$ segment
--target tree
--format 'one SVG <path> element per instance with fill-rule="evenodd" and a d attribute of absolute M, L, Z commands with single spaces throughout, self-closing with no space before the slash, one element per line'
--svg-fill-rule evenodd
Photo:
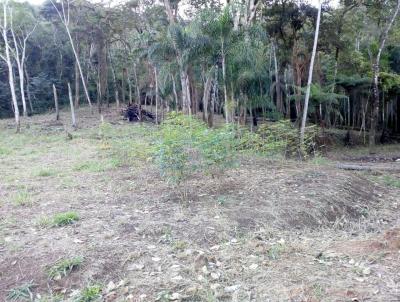
<path fill-rule="evenodd" d="M 308 111 L 308 107 L 310 95 L 313 73 L 314 64 L 317 48 L 319 32 L 322 5 L 321 2 L 319 3 L 317 20 L 315 32 L 314 39 L 313 49 L 310 63 L 309 70 L 308 80 L 306 94 L 304 104 L 303 114 L 300 132 L 300 146 L 303 146 L 304 142 L 305 129 Z"/>
<path fill-rule="evenodd" d="M 9 13 L 8 0 L 3 2 L 3 14 L 2 35 L 4 43 L 5 55 L 1 54 L 1 58 L 6 62 L 8 69 L 9 86 L 10 88 L 15 119 L 16 127 L 16 131 L 19 132 L 20 130 L 20 115 L 17 100 L 15 88 L 14 76 L 11 55 L 11 48 L 8 39 L 9 24 L 7 20 Z"/>
<path fill-rule="evenodd" d="M 10 29 L 12 36 L 14 46 L 13 47 L 13 55 L 16 61 L 18 69 L 18 74 L 20 87 L 20 91 L 23 108 L 23 116 L 27 118 L 27 108 L 25 94 L 25 76 L 26 68 L 25 70 L 26 56 L 27 42 L 30 37 L 35 30 L 37 25 L 36 22 L 29 24 L 21 24 L 16 31 L 14 28 L 13 20 L 13 16 L 11 12 L 10 17 Z M 22 18 L 28 19 L 28 16 L 17 16 Z"/>
<path fill-rule="evenodd" d="M 60 19 L 60 20 L 64 26 L 69 39 L 70 43 L 79 71 L 86 98 L 90 107 L 92 108 L 92 104 L 90 98 L 81 66 L 79 57 L 75 47 L 73 39 L 69 28 L 70 22 L 70 4 L 71 6 L 70 0 L 65 0 L 66 2 L 66 6 L 65 8 L 64 0 L 61 0 L 61 7 L 59 7 L 58 3 L 54 2 L 54 0 L 50 0 L 50 1 L 55 9 Z"/>

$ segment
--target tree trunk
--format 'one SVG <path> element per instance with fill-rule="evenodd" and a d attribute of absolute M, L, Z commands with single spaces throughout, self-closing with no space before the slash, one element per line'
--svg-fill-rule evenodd
<path fill-rule="evenodd" d="M 176 110 L 178 110 L 179 106 L 179 101 L 176 89 L 176 85 L 175 78 L 173 74 L 171 74 L 172 81 L 173 87 L 173 92 L 175 100 Z"/>
<path fill-rule="evenodd" d="M 312 80 L 314 63 L 317 49 L 318 40 L 320 23 L 321 15 L 321 7 L 322 5 L 320 1 L 319 3 L 317 21 L 315 33 L 314 40 L 312 55 L 310 63 L 308 78 L 307 88 L 306 92 L 305 101 L 301 126 L 300 133 L 300 146 L 303 146 L 304 142 L 305 129 L 307 116 L 308 112 L 308 106 L 310 94 Z"/>
<path fill-rule="evenodd" d="M 59 106 L 57 92 L 55 85 L 53 83 L 53 91 L 55 106 L 56 116 L 56 120 L 58 121 L 60 117 L 59 116 Z"/>
<path fill-rule="evenodd" d="M 203 113 L 204 121 L 208 123 L 209 115 L 209 103 L 211 91 L 212 83 L 212 68 L 211 70 L 206 77 L 206 81 L 204 85 L 203 96 Z"/>
<path fill-rule="evenodd" d="M 139 82 L 136 69 L 136 62 L 134 65 L 134 70 L 135 84 L 137 99 L 136 103 L 140 105 L 141 104 L 140 93 L 140 89 Z"/>
<path fill-rule="evenodd" d="M 80 80 L 79 69 L 77 64 L 76 61 L 74 65 L 75 83 L 75 107 L 78 108 L 79 108 L 80 94 Z M 79 51 L 79 47 L 78 45 L 77 51 Z M 78 55 L 79 57 L 79 52 Z"/>
<path fill-rule="evenodd" d="M 29 83 L 30 83 L 30 79 L 29 74 L 26 67 L 24 69 L 25 73 L 26 85 L 27 96 L 30 109 L 30 113 L 33 114 L 33 107 Z"/>
<path fill-rule="evenodd" d="M 69 7 L 65 10 L 63 1 L 61 1 L 62 8 L 62 12 L 57 8 L 59 7 L 55 4 L 54 0 L 50 0 L 53 6 L 56 10 L 66 30 L 71 46 L 79 71 L 81 78 L 82 83 L 86 97 L 87 100 L 92 112 L 93 112 L 92 105 L 88 91 L 85 81 L 78 54 L 74 45 L 73 39 L 69 28 Z"/>
<path fill-rule="evenodd" d="M 8 70 L 9 79 L 9 83 L 12 99 L 12 103 L 14 108 L 14 112 L 16 127 L 16 131 L 20 133 L 20 115 L 16 96 L 14 80 L 13 68 L 11 59 L 10 48 L 7 35 L 7 11 L 8 1 L 3 2 L 3 31 L 2 33 L 4 41 L 4 45 L 6 55 L 5 58 L 4 58 L 7 64 Z"/>
<path fill-rule="evenodd" d="M 224 102 L 225 120 L 227 124 L 229 122 L 229 118 L 228 97 L 226 81 L 226 64 L 225 60 L 226 60 L 224 44 L 224 40 L 225 39 L 221 38 L 221 44 L 222 62 L 222 66 L 223 82 L 224 98 Z"/>
<path fill-rule="evenodd" d="M 72 124 L 73 128 L 76 128 L 76 120 L 75 116 L 74 105 L 72 93 L 72 91 L 69 81 L 68 84 L 68 91 L 70 104 L 71 114 Z"/>
<path fill-rule="evenodd" d="M 158 76 L 157 69 L 158 68 L 154 67 L 155 85 L 155 96 L 156 100 L 155 109 L 155 123 L 158 124 L 158 107 L 159 99 L 158 82 Z"/>
<path fill-rule="evenodd" d="M 283 113 L 283 107 L 281 89 L 280 85 L 279 72 L 277 59 L 276 48 L 275 42 L 274 41 L 272 45 L 273 49 L 274 58 L 275 78 L 275 84 L 276 100 L 276 104 L 278 112 Z"/>

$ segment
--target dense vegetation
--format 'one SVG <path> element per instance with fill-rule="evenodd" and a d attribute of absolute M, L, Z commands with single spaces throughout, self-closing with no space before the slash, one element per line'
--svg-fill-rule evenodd
<path fill-rule="evenodd" d="M 4 2 L 2 16 L 2 29 L 0 77 L 0 117 L 13 116 L 13 90 L 22 116 L 54 109 L 53 84 L 62 104 L 68 104 L 68 82 L 73 89 L 73 100 L 76 107 L 84 103 L 97 104 L 99 110 L 113 102 L 119 106 L 130 103 L 153 104 L 159 115 L 170 110 L 180 110 L 188 114 L 202 112 L 203 118 L 211 127 L 214 123 L 214 114 L 223 114 L 226 122 L 256 125 L 259 119 L 277 120 L 286 118 L 299 125 L 304 107 L 307 81 L 318 12 L 318 8 L 307 2 L 286 0 L 265 0 L 229 1 L 225 4 L 215 1 L 186 1 L 166 0 L 162 2 L 147 0 L 133 0 L 119 4 L 108 5 L 86 1 L 56 1 L 50 0 L 37 7 L 28 3 Z M 307 114 L 310 121 L 323 127 L 338 127 L 363 131 L 370 129 L 373 137 L 376 130 L 394 134 L 400 132 L 400 115 L 398 93 L 400 82 L 398 63 L 400 59 L 399 26 L 396 21 L 399 5 L 398 1 L 345 0 L 334 6 L 327 1 L 323 4 L 318 44 L 310 89 L 310 103 Z M 10 90 L 11 81 L 16 88 Z"/>

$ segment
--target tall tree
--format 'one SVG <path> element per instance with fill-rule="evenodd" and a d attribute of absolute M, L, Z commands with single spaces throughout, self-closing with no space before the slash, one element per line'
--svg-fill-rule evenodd
<path fill-rule="evenodd" d="M 13 68 L 10 43 L 8 39 L 9 23 L 7 19 L 9 12 L 9 1 L 5 0 L 3 3 L 3 14 L 2 35 L 4 43 L 5 53 L 0 55 L 2 59 L 6 62 L 8 70 L 9 85 L 11 93 L 15 120 L 16 126 L 16 131 L 19 132 L 20 130 L 20 114 L 17 101 L 14 78 Z"/>
<path fill-rule="evenodd" d="M 308 79 L 304 105 L 302 120 L 300 132 L 300 146 L 303 146 L 304 142 L 305 131 L 306 123 L 308 112 L 308 108 L 310 96 L 311 87 L 313 75 L 313 71 L 315 58 L 317 50 L 318 39 L 319 33 L 321 14 L 322 7 L 322 3 L 320 2 L 319 2 L 317 19 L 315 33 L 314 37 L 314 41 L 311 59 L 309 69 Z"/>

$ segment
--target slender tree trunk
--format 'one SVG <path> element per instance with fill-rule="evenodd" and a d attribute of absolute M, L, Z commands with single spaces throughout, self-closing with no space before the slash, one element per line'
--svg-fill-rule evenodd
<path fill-rule="evenodd" d="M 30 109 L 30 113 L 33 114 L 33 107 L 31 95 L 30 88 L 30 79 L 29 74 L 26 67 L 24 69 L 25 73 L 26 85 L 27 96 Z"/>
<path fill-rule="evenodd" d="M 221 37 L 221 46 L 222 62 L 222 66 L 223 82 L 224 98 L 224 102 L 225 120 L 227 124 L 229 122 L 229 118 L 228 97 L 226 80 L 226 64 L 225 59 L 226 61 L 224 42 L 224 38 Z"/>
<path fill-rule="evenodd" d="M 273 46 L 274 61 L 275 75 L 275 85 L 276 99 L 277 111 L 283 113 L 283 108 L 281 91 L 279 75 L 278 62 L 277 63 L 276 45 L 274 41 Z"/>
<path fill-rule="evenodd" d="M 55 85 L 53 83 L 53 92 L 55 105 L 56 115 L 56 120 L 58 121 L 60 117 L 59 116 L 59 106 L 57 92 Z"/>
<path fill-rule="evenodd" d="M 134 65 L 134 71 L 135 83 L 135 87 L 137 98 L 137 99 L 136 103 L 140 105 L 141 104 L 140 93 L 140 86 L 137 74 L 136 66 L 136 62 Z"/>
<path fill-rule="evenodd" d="M 74 66 L 75 88 L 75 98 L 74 103 L 75 101 L 75 107 L 78 108 L 79 108 L 80 94 L 80 79 L 79 68 L 76 62 L 76 60 Z M 79 45 L 78 43 L 77 51 L 79 57 Z"/>
<path fill-rule="evenodd" d="M 158 124 L 158 109 L 159 99 L 158 82 L 158 76 L 157 69 L 158 68 L 154 67 L 155 85 L 155 95 L 156 99 L 155 110 L 155 119 L 156 117 L 155 123 Z"/>
<path fill-rule="evenodd" d="M 212 70 L 211 70 L 206 77 L 206 81 L 204 85 L 203 96 L 203 111 L 204 121 L 208 123 L 209 115 L 209 103 L 211 91 L 212 83 Z"/>
<path fill-rule="evenodd" d="M 173 87 L 173 92 L 175 100 L 176 106 L 176 110 L 178 110 L 179 106 L 179 99 L 177 94 L 176 85 L 175 78 L 173 74 L 171 74 L 172 81 Z"/>
<path fill-rule="evenodd" d="M 53 6 L 56 10 L 66 30 L 71 46 L 79 71 L 81 78 L 82 83 L 86 97 L 87 100 L 92 112 L 93 112 L 92 104 L 90 98 L 88 91 L 83 73 L 80 62 L 78 54 L 76 50 L 72 36 L 69 27 L 69 4 L 67 10 L 65 10 L 63 1 L 61 1 L 62 8 L 62 12 L 61 13 L 57 6 L 54 2 L 54 0 L 50 0 Z"/>
<path fill-rule="evenodd" d="M 317 21 L 314 40 L 312 55 L 310 63 L 308 79 L 305 101 L 301 126 L 300 133 L 300 146 L 303 146 L 304 142 L 305 129 L 308 111 L 308 107 L 310 95 L 311 86 L 312 80 L 314 63 L 317 49 L 320 23 L 321 15 L 321 7 L 322 5 L 320 1 L 319 3 Z"/>
<path fill-rule="evenodd" d="M 8 68 L 9 82 L 10 89 L 12 98 L 12 103 L 14 108 L 14 112 L 16 127 L 16 131 L 20 133 L 20 115 L 16 96 L 14 80 L 13 68 L 11 60 L 10 48 L 8 39 L 7 35 L 8 27 L 7 19 L 8 9 L 8 0 L 3 2 L 3 23 L 2 34 L 4 42 L 5 54 L 5 58 L 3 55 L 2 57 L 6 62 Z"/>
<path fill-rule="evenodd" d="M 68 84 L 68 91 L 70 104 L 71 114 L 72 124 L 73 128 L 76 128 L 76 122 L 74 106 L 73 98 L 72 94 L 72 90 L 69 81 Z"/>

